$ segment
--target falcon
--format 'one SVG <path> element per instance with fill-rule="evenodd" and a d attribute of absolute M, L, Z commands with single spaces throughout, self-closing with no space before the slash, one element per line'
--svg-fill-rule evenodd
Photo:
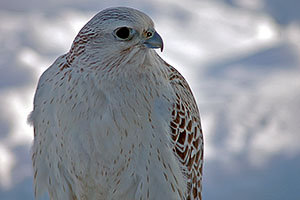
<path fill-rule="evenodd" d="M 57 58 L 51 66 L 40 77 L 34 99 L 34 108 L 29 118 L 34 128 L 34 140 L 32 150 L 32 155 L 35 192 L 36 199 L 48 192 L 50 199 L 57 200 L 164 200 L 201 200 L 203 155 L 203 138 L 198 108 L 188 83 L 178 71 L 167 63 L 155 52 L 156 48 L 163 50 L 163 42 L 161 37 L 155 30 L 153 21 L 145 14 L 135 9 L 124 7 L 116 7 L 103 10 L 93 17 L 80 31 L 74 40 L 69 52 Z"/>

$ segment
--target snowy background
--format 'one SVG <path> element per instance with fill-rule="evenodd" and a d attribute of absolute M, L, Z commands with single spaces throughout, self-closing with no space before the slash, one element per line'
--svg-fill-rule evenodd
<path fill-rule="evenodd" d="M 300 10 L 300 0 L 178 0 L 126 1 L 116 0 L 108 1 L 92 0 L 88 1 L 78 0 L 49 0 L 45 1 L 35 0 L 0 0 L 0 200 L 33 199 L 33 194 L 30 149 L 33 137 L 32 128 L 26 124 L 27 115 L 31 111 L 34 92 L 39 76 L 58 56 L 68 51 L 75 36 L 82 26 L 99 11 L 107 7 L 119 5 L 135 7 L 149 14 L 156 24 L 156 29 L 164 39 L 165 49 L 161 54 L 163 58 L 178 69 L 188 80 L 196 97 L 201 113 L 205 137 L 205 159 L 203 196 L 205 200 L 300 200 L 300 194 Z"/>

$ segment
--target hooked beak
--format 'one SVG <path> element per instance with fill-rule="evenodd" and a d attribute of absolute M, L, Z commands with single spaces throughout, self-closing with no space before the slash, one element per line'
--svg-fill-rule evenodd
<path fill-rule="evenodd" d="M 148 39 L 143 42 L 143 45 L 148 48 L 160 48 L 162 53 L 163 49 L 163 41 L 160 35 L 156 32 L 155 31 L 152 37 Z"/>

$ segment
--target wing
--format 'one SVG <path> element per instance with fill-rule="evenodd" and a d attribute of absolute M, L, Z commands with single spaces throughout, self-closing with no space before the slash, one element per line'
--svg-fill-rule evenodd
<path fill-rule="evenodd" d="M 191 90 L 188 84 L 181 74 L 174 68 L 166 63 L 169 69 L 169 79 L 174 90 L 176 95 L 176 103 L 174 103 L 172 113 L 172 119 L 170 123 L 171 136 L 173 147 L 173 151 L 179 160 L 183 167 L 182 168 L 188 180 L 188 192 L 186 196 L 186 200 L 201 200 L 202 182 L 203 156 L 203 137 L 200 119 L 199 111 Z"/>
<path fill-rule="evenodd" d="M 63 82 L 69 82 L 64 80 L 65 76 L 68 81 L 69 75 L 63 70 L 68 67 L 65 63 L 65 55 L 56 60 L 53 65 L 48 68 L 43 74 L 40 79 L 34 100 L 34 109 L 30 116 L 30 120 L 34 127 L 34 141 L 32 149 L 32 156 L 34 175 L 35 196 L 38 198 L 48 191 L 51 199 L 74 199 L 75 193 L 72 189 L 76 188 L 71 180 L 69 173 L 66 169 L 62 167 L 62 163 L 68 162 L 62 147 L 64 145 L 63 132 L 59 122 L 60 118 L 58 118 L 56 114 L 59 106 L 65 103 L 66 99 L 69 99 L 69 93 L 65 92 L 64 87 L 66 87 Z"/>

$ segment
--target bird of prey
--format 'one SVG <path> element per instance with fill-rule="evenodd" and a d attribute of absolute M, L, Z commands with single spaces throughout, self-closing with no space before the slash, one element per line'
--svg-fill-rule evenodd
<path fill-rule="evenodd" d="M 34 175 L 35 195 L 37 199 L 47 191 L 51 200 L 133 200 L 201 200 L 203 155 L 203 138 L 198 108 L 192 93 L 186 81 L 178 71 L 163 60 L 156 52 L 156 48 L 163 50 L 163 40 L 154 28 L 154 23 L 147 15 L 135 9 L 124 7 L 112 7 L 104 10 L 95 15 L 80 31 L 74 40 L 69 52 L 57 58 L 51 66 L 40 77 L 34 99 L 34 108 L 29 118 L 34 128 L 34 141 L 32 151 L 32 156 Z"/>

